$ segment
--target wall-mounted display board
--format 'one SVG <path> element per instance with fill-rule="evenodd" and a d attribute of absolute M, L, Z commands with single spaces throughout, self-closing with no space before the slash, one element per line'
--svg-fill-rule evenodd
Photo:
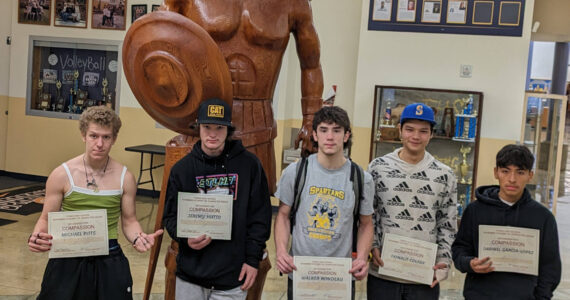
<path fill-rule="evenodd" d="M 88 106 L 105 105 L 113 108 L 118 112 L 119 83 L 121 67 L 119 48 L 120 50 L 120 41 L 70 39 L 62 38 L 31 36 L 28 59 L 28 70 L 26 114 L 31 115 L 71 119 L 76 119 Z"/>
<path fill-rule="evenodd" d="M 489 35 L 514 36 L 522 36 L 522 31 L 525 0 L 370 0 L 368 30 L 375 30 L 438 33 Z"/>

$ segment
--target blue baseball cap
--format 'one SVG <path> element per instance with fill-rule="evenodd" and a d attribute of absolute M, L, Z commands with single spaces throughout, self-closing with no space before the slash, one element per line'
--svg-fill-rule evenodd
<path fill-rule="evenodd" d="M 432 108 L 422 103 L 414 103 L 406 106 L 403 111 L 400 118 L 400 124 L 403 124 L 407 120 L 413 119 L 418 120 L 429 122 L 430 124 L 435 125 L 436 123 L 434 117 L 434 112 Z"/>

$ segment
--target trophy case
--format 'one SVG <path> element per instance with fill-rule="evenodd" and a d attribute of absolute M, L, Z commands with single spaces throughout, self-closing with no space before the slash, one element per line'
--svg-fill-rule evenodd
<path fill-rule="evenodd" d="M 399 136 L 398 124 L 404 107 L 409 104 L 420 102 L 429 106 L 434 110 L 436 123 L 432 138 L 426 150 L 434 156 L 434 157 L 451 168 L 457 176 L 458 189 L 458 216 L 460 216 L 466 206 L 474 197 L 475 182 L 476 178 L 480 128 L 483 96 L 482 92 L 470 91 L 447 90 L 392 86 L 375 85 L 372 134 L 371 139 L 370 160 L 392 152 L 402 146 Z"/>
<path fill-rule="evenodd" d="M 120 66 L 120 41 L 92 40 L 31 36 L 28 58 L 28 71 L 26 109 L 26 114 L 30 115 L 70 119 L 78 119 L 79 115 L 89 106 L 106 105 L 118 111 L 119 103 L 118 98 L 121 67 Z"/>
<path fill-rule="evenodd" d="M 564 174 L 566 170 L 568 157 L 568 141 L 564 142 L 564 136 L 567 100 L 567 96 L 532 92 L 526 92 L 525 97 L 523 123 L 521 127 L 521 136 L 520 143 L 528 147 L 535 157 L 534 175 L 527 187 L 534 199 L 540 202 L 556 214 L 557 201 L 558 195 L 564 195 Z"/>

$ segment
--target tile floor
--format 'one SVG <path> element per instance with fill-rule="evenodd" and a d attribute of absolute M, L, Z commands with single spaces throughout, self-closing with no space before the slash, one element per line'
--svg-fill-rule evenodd
<path fill-rule="evenodd" d="M 0 227 L 0 299 L 18 300 L 23 299 L 35 299 L 39 291 L 44 269 L 47 261 L 47 254 L 39 254 L 28 252 L 26 240 L 34 225 L 39 213 L 27 216 L 22 216 L 0 212 L 0 218 L 18 220 L 18 222 Z M 144 289 L 149 253 L 141 254 L 133 250 L 122 236 L 119 240 L 129 260 L 133 276 L 135 299 L 140 299 Z M 558 222 L 563 262 L 570 262 L 570 195 L 559 200 Z M 285 299 L 286 283 L 285 277 L 280 277 L 277 270 L 273 267 L 268 274 L 264 290 L 263 299 L 269 300 L 278 299 Z M 148 231 L 154 227 L 156 208 L 155 199 L 139 197 L 137 201 L 137 213 L 142 226 Z M 463 285 L 464 275 L 453 269 L 449 279 L 441 283 L 441 299 L 462 299 L 461 290 Z M 151 299 L 163 299 L 165 268 L 163 264 L 166 248 L 171 239 L 166 235 L 162 245 L 153 287 Z M 557 290 L 555 299 L 570 299 L 570 264 L 563 266 L 563 278 Z M 366 299 L 364 282 L 357 284 L 357 299 Z M 274 259 L 275 250 L 272 239 L 268 243 L 270 257 Z"/>

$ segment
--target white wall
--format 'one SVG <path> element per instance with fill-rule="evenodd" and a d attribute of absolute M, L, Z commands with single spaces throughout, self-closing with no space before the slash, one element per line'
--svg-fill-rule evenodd
<path fill-rule="evenodd" d="M 4 4 L 4 8 L 0 12 L 0 78 L 0 95 L 8 95 L 8 85 L 10 72 L 9 67 L 10 52 L 11 46 L 6 44 L 6 38 L 11 35 L 11 31 L 12 23 L 11 25 L 12 16 L 11 12 L 14 5 L 13 1 L 7 1 Z"/>
<path fill-rule="evenodd" d="M 541 79 L 550 80 L 552 77 L 553 65 L 554 61 L 555 43 L 553 42 L 534 42 L 532 59 L 531 66 L 531 79 Z M 570 67 L 569 65 L 567 75 L 567 81 L 570 81 Z"/>
<path fill-rule="evenodd" d="M 480 91 L 484 93 L 481 137 L 511 140 L 517 140 L 520 132 L 526 73 L 532 15 L 534 1 L 527 1 L 524 22 L 523 37 L 513 37 L 464 35 L 392 32 L 384 31 L 367 31 L 369 0 L 362 0 L 362 13 L 355 95 L 355 111 L 362 112 L 354 116 L 356 126 L 369 127 L 372 122 L 373 88 L 376 84 Z M 460 78 L 459 73 L 461 63 L 473 66 L 473 78 Z"/>
<path fill-rule="evenodd" d="M 349 115 L 353 114 L 354 108 L 353 101 L 357 63 L 359 31 L 361 14 L 359 5 L 356 5 L 354 0 L 350 1 L 342 0 L 311 0 L 314 24 L 318 34 L 321 48 L 321 65 L 323 70 L 324 94 L 334 85 L 338 85 L 335 104 L 347 110 Z M 289 119 L 302 119 L 301 109 L 300 72 L 299 62 L 295 49 L 295 42 L 292 36 L 284 57 L 280 79 L 280 88 L 286 90 L 285 94 L 281 93 L 278 98 L 279 103 L 276 118 L 280 120 Z"/>

